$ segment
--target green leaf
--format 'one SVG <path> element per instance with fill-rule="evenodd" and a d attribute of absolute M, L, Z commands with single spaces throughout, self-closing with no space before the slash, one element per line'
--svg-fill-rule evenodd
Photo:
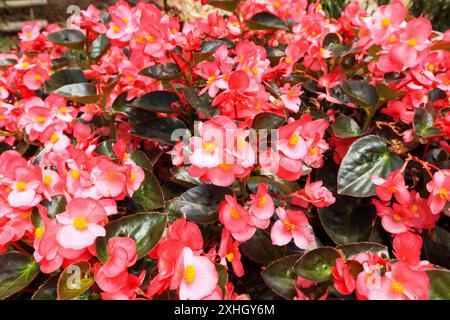
<path fill-rule="evenodd" d="M 253 16 L 250 20 L 246 20 L 245 22 L 249 29 L 254 30 L 288 30 L 286 23 L 281 19 L 275 15 L 268 12 L 259 12 Z"/>
<path fill-rule="evenodd" d="M 181 130 L 185 129 L 185 135 L 188 132 L 185 125 L 183 121 L 175 118 L 165 117 L 159 117 L 157 118 L 138 123 L 131 128 L 131 134 L 142 138 L 146 138 L 163 143 L 163 144 L 174 145 L 176 141 L 172 140 L 172 135 L 176 129 L 182 129 Z M 179 138 L 178 136 L 173 138 Z"/>
<path fill-rule="evenodd" d="M 123 108 L 130 104 L 129 103 L 126 98 L 128 93 L 129 92 L 125 91 L 123 92 L 117 96 L 113 102 L 111 107 L 113 111 L 118 112 L 122 112 Z"/>
<path fill-rule="evenodd" d="M 39 265 L 32 259 L 31 259 L 21 252 L 10 251 L 0 254 L 0 301 L 27 287 L 39 273 Z"/>
<path fill-rule="evenodd" d="M 193 56 L 194 62 L 195 65 L 202 61 L 209 59 L 214 53 L 218 48 L 225 44 L 226 44 L 226 42 L 221 40 L 206 40 L 202 42 L 200 50 L 196 52 L 193 52 Z"/>
<path fill-rule="evenodd" d="M 98 100 L 96 86 L 92 84 L 88 83 L 73 83 L 75 84 L 64 85 L 53 92 L 62 96 L 75 101 L 79 103 L 96 103 Z"/>
<path fill-rule="evenodd" d="M 170 113 L 177 112 L 177 109 L 173 108 L 172 104 L 180 102 L 178 95 L 172 92 L 166 91 L 154 91 L 143 95 L 135 100 L 129 107 L 144 109 L 151 112 L 157 112 Z"/>
<path fill-rule="evenodd" d="M 164 64 L 154 65 L 146 68 L 140 71 L 139 74 L 145 76 L 153 78 L 157 80 L 169 80 L 180 79 L 182 75 L 182 73 L 180 69 L 177 64 L 173 63 L 166 63 Z"/>
<path fill-rule="evenodd" d="M 0 67 L 6 66 L 13 65 L 17 64 L 18 61 L 14 59 L 8 58 L 0 58 Z"/>
<path fill-rule="evenodd" d="M 395 100 L 400 98 L 404 96 L 405 92 L 396 91 L 390 87 L 385 84 L 381 83 L 376 83 L 376 91 L 381 101 L 382 100 Z"/>
<path fill-rule="evenodd" d="M 442 41 L 438 41 L 433 44 L 430 49 L 431 51 L 442 50 L 449 51 L 450 53 L 450 41 L 446 40 L 440 40 Z"/>
<path fill-rule="evenodd" d="M 297 276 L 294 271 L 293 267 L 301 255 L 290 255 L 274 261 L 270 264 L 264 270 L 261 274 L 262 278 L 268 287 L 285 299 L 289 300 L 293 299 L 296 294 L 296 290 L 295 289 Z"/>
<path fill-rule="evenodd" d="M 337 247 L 338 250 L 342 250 L 347 259 L 348 260 L 352 258 L 356 255 L 360 253 L 369 252 L 378 254 L 381 257 L 388 258 L 389 256 L 388 248 L 382 244 L 371 242 L 359 242 L 357 243 L 350 243 L 342 245 Z"/>
<path fill-rule="evenodd" d="M 160 186 L 158 181 L 152 172 L 144 169 L 145 173 L 145 178 L 138 190 L 134 192 L 132 198 L 138 205 L 142 210 L 147 211 L 164 207 L 164 197 Z"/>
<path fill-rule="evenodd" d="M 132 161 L 133 160 L 136 165 L 144 169 L 151 170 L 154 164 L 151 161 L 147 155 L 147 154 L 140 150 L 134 150 L 129 153 L 129 156 Z"/>
<path fill-rule="evenodd" d="M 398 156 L 390 151 L 386 142 L 380 137 L 373 135 L 369 135 L 359 139 L 352 144 L 346 154 L 339 168 L 338 175 L 338 194 L 356 197 L 367 197 L 375 195 L 375 185 L 371 181 L 371 176 L 376 175 L 385 178 L 393 171 L 400 168 L 404 161 Z"/>
<path fill-rule="evenodd" d="M 424 136 L 430 136 L 435 135 L 441 133 L 441 130 L 435 127 L 433 127 L 434 123 L 434 120 L 432 116 L 427 110 L 423 109 L 415 109 L 414 117 L 414 121 L 413 125 L 414 129 L 419 135 Z"/>
<path fill-rule="evenodd" d="M 75 298 L 79 296 L 85 292 L 91 287 L 94 282 L 94 275 L 90 265 L 87 261 L 80 261 L 69 266 L 62 272 L 57 283 L 57 294 L 58 300 L 70 300 Z"/>
<path fill-rule="evenodd" d="M 56 217 L 56 215 L 61 213 L 65 211 L 66 205 L 66 200 L 64 196 L 65 195 L 57 195 L 52 197 L 50 203 L 48 200 L 44 200 L 42 204 L 47 207 L 49 217 L 52 218 Z"/>
<path fill-rule="evenodd" d="M 339 116 L 341 117 L 336 118 L 332 126 L 333 130 L 337 137 L 344 138 L 348 138 L 360 136 L 362 134 L 362 130 L 358 124 L 353 118 L 344 116 Z"/>
<path fill-rule="evenodd" d="M 328 33 L 325 37 L 323 41 L 322 47 L 332 52 L 334 56 L 338 57 L 342 56 L 346 54 L 350 51 L 352 47 L 350 43 L 350 45 L 345 45 L 341 44 L 341 42 L 340 38 L 337 34 L 333 33 Z"/>
<path fill-rule="evenodd" d="M 242 0 L 207 0 L 207 4 L 220 9 L 231 12 L 234 12 Z"/>
<path fill-rule="evenodd" d="M 331 271 L 337 259 L 341 257 L 341 255 L 339 251 L 331 247 L 322 247 L 306 252 L 298 261 L 294 267 L 294 271 L 300 276 L 311 281 L 321 282 L 329 279 L 331 275 Z"/>
<path fill-rule="evenodd" d="M 95 59 L 96 60 L 101 57 L 106 50 L 110 44 L 109 40 L 105 35 L 101 34 L 95 39 L 94 40 L 91 45 L 90 54 L 91 58 Z"/>
<path fill-rule="evenodd" d="M 106 225 L 106 236 L 104 237 L 97 238 L 96 245 L 96 250 L 99 260 L 104 263 L 108 260 L 108 255 L 106 251 L 108 240 L 113 237 L 130 237 L 134 239 L 136 243 L 136 250 L 138 259 L 139 259 L 145 256 L 154 248 L 161 238 L 165 229 L 167 221 L 167 215 L 155 212 L 153 213 L 139 213 L 121 218 Z"/>
<path fill-rule="evenodd" d="M 259 184 L 263 183 L 267 184 L 269 188 L 269 192 L 273 193 L 290 194 L 300 189 L 299 185 L 294 181 L 287 181 L 282 179 L 275 176 L 252 176 L 247 179 L 247 186 L 252 192 L 256 192 Z"/>
<path fill-rule="evenodd" d="M 97 145 L 96 149 L 95 147 L 95 151 L 98 155 L 102 155 L 107 156 L 112 159 L 117 159 L 117 157 L 113 149 L 113 145 L 114 141 L 112 140 L 106 140 Z"/>
<path fill-rule="evenodd" d="M 280 127 L 286 120 L 285 118 L 277 114 L 269 112 L 264 112 L 256 115 L 253 120 L 252 124 L 252 128 L 257 129 L 276 129 Z"/>
<path fill-rule="evenodd" d="M 239 247 L 241 251 L 246 257 L 255 262 L 261 264 L 266 265 L 277 259 L 281 258 L 285 256 L 286 250 L 286 246 L 273 246 L 270 236 L 268 232 L 263 230 L 257 229 L 254 236 L 250 239 L 243 243 Z"/>
<path fill-rule="evenodd" d="M 376 216 L 376 211 L 374 206 L 369 204 L 363 204 L 353 198 L 349 197 L 338 196 L 335 203 L 328 207 L 318 208 L 319 217 L 323 227 L 332 240 L 338 244 L 343 244 L 368 240 L 372 229 L 372 225 Z"/>
<path fill-rule="evenodd" d="M 45 92 L 53 92 L 59 88 L 68 85 L 76 83 L 87 83 L 88 79 L 84 75 L 82 69 L 62 69 L 52 74 L 50 79 L 45 82 Z"/>
<path fill-rule="evenodd" d="M 432 270 L 426 270 L 427 274 L 430 280 L 430 290 L 428 295 L 430 300 L 450 300 L 450 271 L 445 269 L 436 269 Z"/>
<path fill-rule="evenodd" d="M 187 187 L 190 187 L 203 184 L 203 182 L 197 177 L 193 177 L 188 173 L 188 169 L 187 165 L 182 167 L 174 167 L 170 169 L 170 170 L 172 174 L 171 180 L 176 183 Z"/>
<path fill-rule="evenodd" d="M 208 224 L 216 222 L 218 218 L 218 208 L 220 204 L 224 199 L 226 195 L 231 195 L 232 191 L 228 188 L 207 184 L 195 186 L 174 199 L 175 205 L 181 213 L 185 215 L 188 220 L 201 224 Z"/>
<path fill-rule="evenodd" d="M 375 88 L 369 84 L 363 81 L 345 80 L 342 84 L 342 88 L 345 93 L 350 99 L 354 103 L 360 107 L 365 108 L 371 108 L 376 106 L 379 100 L 377 92 Z"/>
<path fill-rule="evenodd" d="M 190 88 L 185 88 L 184 93 L 185 97 L 188 102 L 196 111 L 204 116 L 209 119 L 216 115 L 220 114 L 220 110 L 211 106 L 210 97 L 206 94 L 201 95 L 203 96 L 198 96 L 198 92 Z"/>
<path fill-rule="evenodd" d="M 48 34 L 48 40 L 56 44 L 75 49 L 79 49 L 83 48 L 86 38 L 83 32 L 76 29 L 65 29 Z"/>
<path fill-rule="evenodd" d="M 56 274 L 45 281 L 32 296 L 31 300 L 57 300 L 57 285 L 59 277 L 59 274 Z"/>
<path fill-rule="evenodd" d="M 218 274 L 219 277 L 218 282 L 219 287 L 222 289 L 222 294 L 225 295 L 226 291 L 226 285 L 228 281 L 228 276 L 227 267 L 221 264 L 217 263 L 215 263 L 216 270 Z"/>

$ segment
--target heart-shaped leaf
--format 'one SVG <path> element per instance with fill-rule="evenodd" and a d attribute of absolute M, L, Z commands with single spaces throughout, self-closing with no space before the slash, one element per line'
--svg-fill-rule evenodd
<path fill-rule="evenodd" d="M 104 35 L 102 34 L 92 41 L 90 52 L 90 54 L 91 58 L 95 59 L 95 60 L 101 57 L 106 50 L 110 44 L 110 43 L 109 39 Z"/>
<path fill-rule="evenodd" d="M 0 58 L 0 67 L 9 66 L 9 65 L 13 65 L 17 64 L 17 60 L 9 58 Z"/>
<path fill-rule="evenodd" d="M 82 69 L 62 69 L 52 74 L 50 79 L 45 82 L 45 88 L 46 92 L 53 92 L 59 88 L 68 85 L 76 83 L 87 83 L 88 79 L 84 75 Z"/>
<path fill-rule="evenodd" d="M 369 84 L 363 81 L 349 80 L 345 80 L 342 84 L 342 88 L 345 93 L 350 99 L 354 103 L 360 107 L 365 108 L 371 108 L 376 106 L 379 100 L 377 92 L 375 88 Z"/>
<path fill-rule="evenodd" d="M 322 247 L 306 252 L 298 261 L 294 267 L 294 271 L 300 276 L 311 281 L 321 282 L 329 279 L 331 275 L 331 271 L 337 259 L 341 257 L 341 255 L 339 251 L 331 247 Z"/>
<path fill-rule="evenodd" d="M 441 226 L 437 226 L 431 231 L 430 235 L 424 233 L 424 246 L 427 260 L 434 264 L 447 268 L 450 268 L 450 232 L 440 227 Z"/>
<path fill-rule="evenodd" d="M 414 124 L 413 122 L 414 129 L 419 135 L 424 136 L 430 136 L 441 133 L 441 130 L 435 127 L 433 127 L 434 123 L 434 120 L 432 116 L 428 111 L 424 109 L 420 109 L 416 108 L 415 110 L 414 117 Z"/>
<path fill-rule="evenodd" d="M 180 101 L 178 95 L 172 92 L 164 91 L 155 91 L 145 94 L 138 98 L 130 105 L 131 107 L 144 109 L 151 112 L 157 112 L 170 113 L 177 112 L 177 109 L 173 108 L 173 104 Z"/>
<path fill-rule="evenodd" d="M 70 300 L 75 298 L 87 291 L 91 287 L 94 282 L 94 275 L 90 265 L 87 261 L 81 261 L 76 263 L 72 264 L 65 268 L 59 277 L 57 284 L 57 294 L 58 300 Z"/>
<path fill-rule="evenodd" d="M 275 15 L 268 12 L 259 12 L 253 16 L 250 20 L 246 20 L 245 22 L 249 29 L 254 30 L 287 30 L 287 26 L 285 22 L 281 19 Z"/>
<path fill-rule="evenodd" d="M 179 139 L 181 137 L 176 134 L 177 131 L 180 135 L 188 133 L 184 122 L 176 118 L 162 117 L 157 118 L 137 123 L 131 130 L 131 134 L 142 138 L 146 138 L 163 143 L 163 144 L 174 145 L 176 141 L 175 139 Z"/>
<path fill-rule="evenodd" d="M 142 210 L 147 211 L 164 207 L 164 197 L 160 186 L 158 181 L 152 172 L 144 169 L 145 173 L 145 178 L 138 190 L 133 193 L 132 199 Z"/>
<path fill-rule="evenodd" d="M 253 237 L 240 245 L 240 250 L 245 256 L 251 260 L 260 264 L 266 265 L 277 259 L 281 258 L 285 255 L 286 251 L 286 246 L 273 246 L 270 236 L 268 232 L 264 230 L 257 229 Z"/>
<path fill-rule="evenodd" d="M 194 64 L 197 64 L 202 61 L 209 59 L 219 47 L 225 44 L 226 44 L 226 42 L 221 40 L 206 40 L 202 42 L 202 43 L 199 51 L 193 53 Z"/>
<path fill-rule="evenodd" d="M 196 223 L 205 224 L 209 224 L 218 220 L 218 208 L 220 204 L 224 199 L 226 194 L 231 196 L 232 192 L 229 188 L 206 184 L 202 185 L 196 186 L 188 190 L 175 199 L 175 204 L 181 213 L 185 215 L 187 219 Z"/>
<path fill-rule="evenodd" d="M 385 84 L 381 83 L 376 83 L 376 91 L 378 95 L 381 100 L 393 100 L 401 98 L 405 93 L 406 92 L 403 92 L 397 91 L 393 89 Z"/>
<path fill-rule="evenodd" d="M 104 263 L 108 260 L 108 255 L 106 251 L 108 240 L 113 237 L 130 237 L 134 239 L 136 243 L 136 250 L 138 259 L 139 259 L 145 256 L 154 248 L 161 238 L 165 229 L 167 221 L 167 215 L 154 212 L 156 213 L 139 213 L 121 218 L 110 223 L 105 227 L 106 231 L 105 237 L 97 238 L 96 245 L 96 250 L 99 260 Z"/>
<path fill-rule="evenodd" d="M 10 251 L 0 254 L 0 301 L 27 287 L 39 273 L 39 265 L 32 259 L 31 259 L 21 252 Z"/>
<path fill-rule="evenodd" d="M 226 11 L 233 12 L 234 12 L 242 0 L 207 0 L 207 2 L 206 3 L 212 6 Z"/>
<path fill-rule="evenodd" d="M 348 138 L 360 136 L 362 133 L 362 131 L 360 127 L 354 119 L 349 117 L 341 116 L 337 118 L 336 118 L 332 125 L 334 133 L 335 133 L 337 137 L 344 138 Z"/>
<path fill-rule="evenodd" d="M 75 84 L 64 85 L 53 92 L 62 96 L 75 101 L 79 103 L 94 103 L 98 101 L 96 86 L 92 84 L 88 83 L 73 83 Z"/>
<path fill-rule="evenodd" d="M 357 243 L 350 243 L 343 245 L 337 247 L 337 249 L 342 250 L 342 251 L 348 260 L 352 258 L 356 255 L 361 253 L 368 252 L 375 253 L 384 258 L 388 258 L 389 256 L 388 248 L 382 244 L 371 242 L 359 242 Z"/>
<path fill-rule="evenodd" d="M 262 277 L 267 286 L 275 292 L 284 298 L 290 300 L 297 294 L 295 288 L 297 276 L 294 271 L 293 267 L 301 255 L 290 255 L 274 261 L 270 264 L 264 270 L 261 274 Z"/>
<path fill-rule="evenodd" d="M 185 88 L 184 93 L 185 97 L 188 102 L 195 110 L 209 119 L 216 115 L 220 114 L 220 110 L 211 106 L 211 98 L 206 94 L 201 95 L 203 96 L 198 96 L 198 92 L 190 88 Z"/>
<path fill-rule="evenodd" d="M 43 283 L 33 295 L 31 299 L 32 300 L 57 300 L 57 286 L 59 278 L 59 274 L 55 274 L 57 275 L 52 276 Z"/>
<path fill-rule="evenodd" d="M 386 142 L 380 137 L 373 135 L 369 135 L 359 139 L 352 144 L 346 154 L 339 168 L 338 175 L 338 194 L 356 197 L 367 197 L 375 195 L 375 185 L 371 181 L 371 177 L 374 175 L 386 178 L 390 172 L 400 168 L 403 163 L 402 159 L 398 156 L 390 151 Z"/>
<path fill-rule="evenodd" d="M 146 68 L 140 71 L 139 74 L 145 76 L 153 78 L 157 80 L 169 80 L 180 79 L 182 75 L 182 73 L 180 69 L 177 64 L 173 63 L 166 63 L 164 64 L 154 65 Z"/>
<path fill-rule="evenodd" d="M 79 30 L 75 29 L 63 29 L 58 31 L 48 34 L 48 40 L 56 44 L 71 48 L 78 49 L 83 48 L 86 38 L 83 32 Z"/>

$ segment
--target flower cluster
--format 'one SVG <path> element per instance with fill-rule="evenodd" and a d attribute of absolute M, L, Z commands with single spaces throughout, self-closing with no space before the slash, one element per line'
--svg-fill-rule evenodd
<path fill-rule="evenodd" d="M 0 297 L 43 299 L 145 299 L 236 300 L 275 297 L 299 300 L 326 299 L 450 299 L 449 293 L 438 288 L 450 280 L 449 248 L 450 202 L 450 31 L 436 33 L 427 18 L 412 16 L 399 0 L 380 6 L 369 15 L 356 0 L 347 5 L 339 18 L 329 18 L 318 0 L 226 0 L 201 2 L 227 10 L 227 15 L 216 12 L 187 23 L 166 14 L 155 5 L 142 1 L 134 6 L 120 0 L 103 12 L 91 5 L 70 17 L 67 29 L 55 24 L 25 23 L 19 35 L 19 49 L 0 54 L 0 271 L 17 267 L 13 286 L 4 285 Z M 82 284 L 74 289 L 68 278 L 74 269 Z"/>

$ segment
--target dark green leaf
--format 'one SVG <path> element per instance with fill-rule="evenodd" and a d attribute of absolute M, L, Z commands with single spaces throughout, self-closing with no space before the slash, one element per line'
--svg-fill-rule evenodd
<path fill-rule="evenodd" d="M 339 116 L 341 117 L 336 118 L 332 125 L 334 133 L 335 133 L 337 137 L 344 138 L 348 138 L 360 136 L 362 134 L 361 129 L 355 120 L 352 118 L 344 116 Z"/>
<path fill-rule="evenodd" d="M 45 82 L 45 88 L 46 92 L 53 92 L 59 88 L 68 85 L 78 83 L 85 83 L 89 80 L 84 76 L 82 69 L 62 69 L 52 74 L 50 79 Z"/>
<path fill-rule="evenodd" d="M 414 118 L 414 124 L 413 122 L 414 129 L 419 135 L 424 136 L 430 136 L 441 133 L 441 130 L 435 127 L 433 127 L 434 123 L 434 120 L 432 116 L 427 110 L 423 109 L 417 109 L 419 108 L 415 109 Z"/>
<path fill-rule="evenodd" d="M 294 271 L 293 267 L 301 255 L 290 255 L 274 261 L 270 264 L 264 270 L 261 274 L 264 281 L 268 287 L 281 296 L 286 299 L 291 300 L 296 294 L 295 288 L 297 276 Z"/>
<path fill-rule="evenodd" d="M 231 12 L 234 12 L 242 0 L 207 0 L 207 4 L 220 9 Z"/>
<path fill-rule="evenodd" d="M 218 220 L 218 209 L 219 205 L 224 199 L 226 194 L 227 196 L 233 194 L 229 188 L 206 184 L 204 184 L 192 188 L 183 193 L 178 197 L 174 199 L 176 206 L 181 213 L 185 215 L 187 219 L 196 223 L 205 224 L 209 224 Z"/>
<path fill-rule="evenodd" d="M 376 91 L 381 101 L 382 100 L 393 100 L 401 98 L 405 93 L 406 92 L 396 91 L 390 87 L 382 83 L 376 83 Z"/>
<path fill-rule="evenodd" d="M 148 67 L 140 71 L 139 74 L 145 76 L 153 78 L 157 80 L 170 80 L 177 79 L 181 78 L 182 74 L 181 70 L 180 69 L 177 64 L 173 63 L 166 63 L 164 64 L 156 65 Z"/>
<path fill-rule="evenodd" d="M 131 134 L 142 138 L 146 138 L 163 143 L 163 144 L 174 145 L 176 141 L 172 139 L 172 135 L 176 129 L 180 129 L 179 133 L 183 132 L 187 133 L 187 130 L 183 131 L 186 127 L 183 121 L 175 118 L 163 117 L 157 118 L 136 124 L 131 130 Z M 180 138 L 180 136 L 173 137 L 176 139 Z"/>
<path fill-rule="evenodd" d="M 447 98 L 447 96 L 446 92 L 438 88 L 433 88 L 428 94 L 428 96 L 431 102 L 433 102 L 433 103 L 439 100 L 443 100 Z"/>
<path fill-rule="evenodd" d="M 209 59 L 219 47 L 225 44 L 226 44 L 226 42 L 221 40 L 206 40 L 202 42 L 201 47 L 199 51 L 193 53 L 194 64 L 197 64 L 202 61 Z"/>
<path fill-rule="evenodd" d="M 57 285 L 59 277 L 59 274 L 58 274 L 51 277 L 44 282 L 33 295 L 31 299 L 32 300 L 57 300 Z"/>
<path fill-rule="evenodd" d="M 109 39 L 104 35 L 102 34 L 92 41 L 90 53 L 91 58 L 95 59 L 95 60 L 101 57 L 102 55 L 106 50 L 110 43 Z"/>
<path fill-rule="evenodd" d="M 273 246 L 270 236 L 268 232 L 263 230 L 257 229 L 254 236 L 250 239 L 240 245 L 240 249 L 243 254 L 251 260 L 260 264 L 266 265 L 277 259 L 278 259 L 284 256 L 286 252 L 286 246 Z"/>
<path fill-rule="evenodd" d="M 91 287 L 94 282 L 94 275 L 90 265 L 87 261 L 80 261 L 69 266 L 62 272 L 59 278 L 57 285 L 57 294 L 58 300 L 70 300 L 75 298 L 79 296 L 85 292 Z"/>
<path fill-rule="evenodd" d="M 124 217 L 114 221 L 106 225 L 106 237 L 97 238 L 96 245 L 96 250 L 99 260 L 104 263 L 108 260 L 108 255 L 106 249 L 108 240 L 113 237 L 130 237 L 134 239 L 136 243 L 136 250 L 138 259 L 139 259 L 145 256 L 154 248 L 161 238 L 165 229 L 167 221 L 167 215 L 154 212 L 156 213 L 140 213 Z"/>
<path fill-rule="evenodd" d="M 257 129 L 276 129 L 280 127 L 286 120 L 285 118 L 277 114 L 269 112 L 264 112 L 256 115 L 253 120 L 252 124 L 252 128 Z"/>
<path fill-rule="evenodd" d="M 249 29 L 254 30 L 287 30 L 287 26 L 285 22 L 281 19 L 275 15 L 268 12 L 259 12 L 253 16 L 250 20 L 246 20 L 245 22 Z"/>
<path fill-rule="evenodd" d="M 144 169 L 151 170 L 154 164 L 152 162 L 149 158 L 143 151 L 139 150 L 134 150 L 130 152 L 129 156 L 131 160 L 133 160 L 136 165 Z"/>
<path fill-rule="evenodd" d="M 48 40 L 56 44 L 71 48 L 78 49 L 84 48 L 83 47 L 86 39 L 84 33 L 76 29 L 64 29 L 48 34 Z"/>
<path fill-rule="evenodd" d="M 387 247 L 381 244 L 372 242 L 359 242 L 357 243 L 350 243 L 343 245 L 337 247 L 337 249 L 342 250 L 347 259 L 348 260 L 352 258 L 356 255 L 360 253 L 369 252 L 378 254 L 380 257 L 389 258 L 389 253 Z"/>
<path fill-rule="evenodd" d="M 100 155 L 104 155 L 107 156 L 112 159 L 117 159 L 117 157 L 113 149 L 113 145 L 114 141 L 112 140 L 106 140 L 97 145 L 96 149 L 95 147 L 95 152 Z"/>
<path fill-rule="evenodd" d="M 48 216 L 53 219 L 56 215 L 61 213 L 65 211 L 66 204 L 66 200 L 64 196 L 65 195 L 57 195 L 52 197 L 50 203 L 48 200 L 44 200 L 42 204 L 47 207 L 48 212 Z"/>
<path fill-rule="evenodd" d="M 252 176 L 247 179 L 247 186 L 252 192 L 256 192 L 259 184 L 263 183 L 267 184 L 269 188 L 269 192 L 273 193 L 290 194 L 300 189 L 299 185 L 294 181 L 287 181 L 279 178 L 275 176 Z"/>
<path fill-rule="evenodd" d="M 0 301 L 27 287 L 37 275 L 39 272 L 39 268 L 38 264 L 23 253 L 19 252 L 11 251 L 0 254 Z"/>
<path fill-rule="evenodd" d="M 78 102 L 79 103 L 94 103 L 98 101 L 96 86 L 92 84 L 88 83 L 74 83 L 76 84 L 71 84 L 63 86 L 57 89 L 54 93 L 58 94 L 67 98 Z"/>
<path fill-rule="evenodd" d="M 446 230 L 440 227 L 441 226 L 437 226 L 431 231 L 430 236 L 424 233 L 425 236 L 424 243 L 425 252 L 427 257 L 427 260 L 436 265 L 438 265 L 446 268 L 450 268 L 450 233 Z"/>
<path fill-rule="evenodd" d="M 216 115 L 220 113 L 219 109 L 211 106 L 211 102 L 208 95 L 206 94 L 201 95 L 203 96 L 198 96 L 198 92 L 193 89 L 189 88 L 188 88 L 184 90 L 184 93 L 185 97 L 188 102 L 195 110 L 209 119 Z"/>
<path fill-rule="evenodd" d="M 342 84 L 342 88 L 351 101 L 360 107 L 365 108 L 371 108 L 378 104 L 379 98 L 377 92 L 375 88 L 369 84 L 363 81 L 345 80 Z"/>
<path fill-rule="evenodd" d="M 440 40 L 442 41 L 438 41 L 433 44 L 430 49 L 432 50 L 430 51 L 443 50 L 450 52 L 450 41 L 446 40 Z"/>
<path fill-rule="evenodd" d="M 138 190 L 134 192 L 132 199 L 136 202 L 141 209 L 147 211 L 164 207 L 164 197 L 160 186 L 157 179 L 151 171 L 145 170 L 145 178 Z"/>
<path fill-rule="evenodd" d="M 173 104 L 179 102 L 180 100 L 177 94 L 167 91 L 154 91 L 143 95 L 135 100 L 130 106 L 136 108 L 144 109 L 151 112 L 157 112 L 170 113 L 177 112 L 177 109 L 173 108 Z"/>
<path fill-rule="evenodd" d="M 215 263 L 216 270 L 217 272 L 219 277 L 218 282 L 219 287 L 222 289 L 222 294 L 225 295 L 226 291 L 226 285 L 228 281 L 228 278 L 227 267 L 221 264 L 217 263 Z"/>
<path fill-rule="evenodd" d="M 368 197 L 374 195 L 376 186 L 371 181 L 371 176 L 376 175 L 385 178 L 393 171 L 400 168 L 403 163 L 402 159 L 398 156 L 390 151 L 386 142 L 380 137 L 373 135 L 369 135 L 359 139 L 352 144 L 346 154 L 339 168 L 338 175 L 338 194 L 359 197 Z"/>
<path fill-rule="evenodd" d="M 0 58 L 0 67 L 6 66 L 13 65 L 17 64 L 17 60 L 9 58 Z"/>
<path fill-rule="evenodd" d="M 300 276 L 311 281 L 315 281 L 320 282 L 325 281 L 329 279 L 331 275 L 331 271 L 337 259 L 341 257 L 340 252 L 332 247 L 322 247 L 306 252 L 298 261 L 294 267 L 294 271 Z"/>

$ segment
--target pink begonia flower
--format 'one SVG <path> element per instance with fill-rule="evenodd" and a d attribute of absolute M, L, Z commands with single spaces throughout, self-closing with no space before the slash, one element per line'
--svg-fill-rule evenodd
<path fill-rule="evenodd" d="M 179 288 L 179 296 L 180 300 L 196 300 L 201 299 L 211 294 L 215 289 L 218 282 L 218 274 L 214 265 L 207 257 L 194 255 L 194 254 L 190 248 L 187 247 L 182 250 L 182 258 L 181 267 L 183 276 Z"/>
<path fill-rule="evenodd" d="M 10 187 L 11 191 L 8 195 L 8 201 L 9 205 L 13 207 L 25 209 L 30 208 L 34 206 L 41 201 L 42 198 L 40 194 L 42 187 L 42 174 L 40 168 L 35 166 L 16 167 L 13 172 L 13 176 L 10 183 Z"/>
<path fill-rule="evenodd" d="M 293 239 L 297 247 L 301 249 L 307 249 L 313 240 L 313 234 L 307 218 L 302 211 L 286 210 L 280 207 L 276 211 L 279 220 L 276 221 L 272 227 L 270 234 L 273 245 L 282 246 L 288 244 Z"/>
<path fill-rule="evenodd" d="M 397 262 L 391 266 L 391 271 L 385 273 L 385 275 L 381 277 L 379 285 L 370 289 L 367 296 L 369 300 L 428 300 L 428 292 L 430 288 L 430 282 L 427 274 L 423 271 L 418 271 L 412 270 L 405 262 Z"/>
<path fill-rule="evenodd" d="M 239 242 L 232 239 L 231 234 L 227 229 L 222 229 L 221 240 L 219 249 L 217 253 L 221 259 L 221 264 L 226 265 L 226 261 L 230 262 L 232 266 L 234 272 L 237 277 L 242 277 L 244 274 L 244 269 L 241 260 L 241 255 L 239 249 Z"/>
<path fill-rule="evenodd" d="M 301 86 L 297 85 L 293 87 L 291 87 L 289 83 L 286 83 L 280 90 L 282 94 L 280 97 L 281 100 L 287 109 L 293 112 L 298 112 L 300 105 L 301 100 L 299 98 L 302 93 Z"/>
<path fill-rule="evenodd" d="M 388 178 L 384 179 L 378 176 L 372 176 L 371 179 L 372 182 L 377 185 L 376 190 L 377 197 L 381 200 L 385 202 L 390 201 L 393 194 L 397 201 L 401 203 L 407 203 L 410 199 L 410 195 L 407 186 L 406 186 L 402 172 L 399 170 L 395 170 L 389 174 Z"/>
<path fill-rule="evenodd" d="M 41 26 L 39 22 L 34 23 L 30 22 L 25 22 L 27 23 L 23 23 L 21 28 L 21 32 L 19 32 L 19 36 L 20 40 L 25 42 L 29 41 L 33 41 L 39 36 L 40 32 Z"/>
<path fill-rule="evenodd" d="M 110 292 L 115 292 L 120 290 L 125 284 L 128 278 L 128 267 L 132 266 L 137 261 L 136 250 L 136 243 L 131 237 L 113 237 L 108 240 L 107 248 L 108 260 L 105 264 L 97 269 L 95 275 L 95 281 L 103 291 Z"/>
<path fill-rule="evenodd" d="M 310 203 L 318 208 L 325 207 L 332 205 L 336 200 L 332 193 L 325 187 L 322 186 L 323 182 L 322 181 L 318 181 L 311 183 L 309 174 L 304 188 L 292 194 L 291 204 L 292 204 L 306 208 L 308 205 Z"/>
<path fill-rule="evenodd" d="M 102 292 L 101 294 L 102 300 L 132 300 L 136 299 L 137 293 L 136 295 L 136 290 L 141 286 L 145 278 L 146 272 L 142 271 L 138 276 L 132 274 L 128 274 L 125 284 L 118 290 L 113 292 Z"/>
<path fill-rule="evenodd" d="M 307 151 L 306 143 L 301 135 L 301 121 L 296 121 L 289 124 L 279 128 L 278 145 L 278 149 L 288 157 L 295 160 L 302 159 L 306 155 Z"/>
<path fill-rule="evenodd" d="M 427 261 L 420 261 L 421 252 L 423 241 L 421 236 L 408 232 L 407 232 L 396 235 L 393 241 L 394 253 L 397 259 L 404 262 L 411 268 L 415 270 L 421 271 L 432 268 L 432 265 Z"/>
<path fill-rule="evenodd" d="M 434 175 L 433 180 L 429 182 L 426 186 L 427 189 L 430 193 L 428 200 L 428 203 L 433 214 L 437 214 L 441 212 L 444 208 L 446 204 L 450 199 L 450 170 L 443 170 L 437 171 Z"/>
<path fill-rule="evenodd" d="M 101 204 L 90 198 L 79 198 L 73 200 L 67 204 L 65 212 L 57 215 L 56 218 L 58 222 L 62 225 L 59 230 L 57 236 L 58 243 L 63 247 L 67 249 L 82 249 L 92 245 L 97 237 L 105 236 L 105 230 L 103 226 L 99 225 L 101 223 L 106 219 L 107 215 L 105 210 Z"/>
<path fill-rule="evenodd" d="M 236 198 L 229 195 L 225 195 L 225 199 L 219 207 L 219 219 L 226 229 L 230 231 L 234 239 L 241 241 L 245 241 L 249 239 L 255 234 L 256 228 L 254 225 L 254 218 L 250 215 L 248 211 L 241 206 L 237 201 Z"/>
<path fill-rule="evenodd" d="M 46 69 L 39 66 L 37 66 L 28 70 L 24 77 L 24 83 L 26 87 L 31 90 L 36 90 L 40 88 L 44 82 L 50 78 L 49 73 Z"/>
<path fill-rule="evenodd" d="M 249 213 L 253 215 L 259 219 L 269 219 L 273 216 L 274 212 L 274 203 L 272 197 L 268 193 L 268 185 L 261 182 L 258 187 L 256 194 L 251 194 L 250 196 L 251 200 L 247 202 L 250 204 Z"/>
<path fill-rule="evenodd" d="M 331 273 L 333 278 L 334 285 L 336 289 L 340 294 L 347 295 L 351 294 L 355 290 L 356 282 L 350 273 L 347 264 L 341 258 L 337 258 L 335 266 L 332 269 Z"/>

